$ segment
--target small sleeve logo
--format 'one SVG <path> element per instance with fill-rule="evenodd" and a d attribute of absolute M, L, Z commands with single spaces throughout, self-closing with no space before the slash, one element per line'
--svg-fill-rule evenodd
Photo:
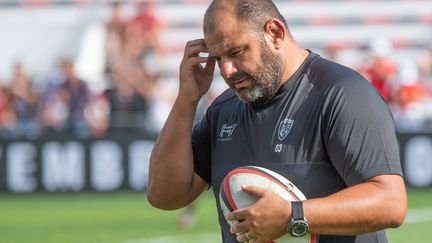
<path fill-rule="evenodd" d="M 230 125 L 228 124 L 223 124 L 222 128 L 221 129 L 218 137 L 218 141 L 227 141 L 232 140 L 232 135 L 234 131 L 238 124 L 236 123 L 234 123 Z"/>

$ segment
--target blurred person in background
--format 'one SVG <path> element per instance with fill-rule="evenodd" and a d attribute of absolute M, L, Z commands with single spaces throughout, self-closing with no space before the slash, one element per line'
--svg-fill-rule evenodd
<path fill-rule="evenodd" d="M 380 93 L 387 102 L 390 102 L 393 98 L 392 91 L 394 90 L 393 86 L 392 81 L 397 72 L 397 65 L 392 57 L 393 45 L 389 39 L 383 36 L 377 36 L 370 40 L 366 47 L 366 53 L 367 57 L 363 66 L 359 67 L 358 70 L 367 80 L 369 80 Z"/>
<path fill-rule="evenodd" d="M 11 90 L 6 86 L 4 86 L 0 84 L 0 138 L 13 138 L 14 131 L 16 126 L 16 116 L 13 104 L 13 94 Z"/>
<path fill-rule="evenodd" d="M 156 3 L 148 2 L 138 2 L 134 4 L 136 10 L 136 14 L 129 18 L 125 17 L 122 12 L 122 4 L 118 3 L 114 3 L 112 6 L 111 15 L 106 25 L 106 41 L 107 63 L 106 72 L 109 74 L 115 65 L 134 65 L 137 63 L 144 63 L 144 60 L 160 53 L 161 48 L 159 38 L 159 34 L 162 24 L 156 12 Z"/>
<path fill-rule="evenodd" d="M 42 112 L 42 128 L 44 132 L 48 134 L 55 133 L 61 133 L 65 132 L 68 126 L 68 118 L 70 114 L 70 110 L 68 105 L 69 97 L 68 91 L 62 88 L 57 88 L 50 91 L 50 96 L 48 97 L 43 105 Z"/>
<path fill-rule="evenodd" d="M 144 92 L 140 92 L 140 88 L 145 90 L 148 88 L 145 84 L 147 82 L 145 72 L 140 65 L 133 66 L 121 65 L 116 65 L 112 74 L 112 82 L 113 86 L 104 92 L 104 97 L 107 99 L 109 108 L 109 131 L 121 131 L 125 130 L 134 131 L 141 130 L 142 132 L 145 128 L 145 123 L 149 107 L 149 101 Z M 146 86 L 143 88 L 140 85 Z"/>
<path fill-rule="evenodd" d="M 101 95 L 96 95 L 92 97 L 89 103 L 84 110 L 84 114 L 88 124 L 90 132 L 93 137 L 101 138 L 106 136 L 109 132 L 110 112 L 110 105 L 107 99 L 104 94 L 99 94 Z"/>
<path fill-rule="evenodd" d="M 323 56 L 329 60 L 337 62 L 338 61 L 338 57 L 339 53 L 343 48 L 343 46 L 342 46 L 337 43 L 331 43 L 326 45 L 325 44 L 323 52 Z"/>
<path fill-rule="evenodd" d="M 418 63 L 420 75 L 420 77 L 426 84 L 430 89 L 432 86 L 432 43 L 424 52 L 421 56 Z M 431 95 L 432 97 L 432 94 L 428 94 Z"/>
<path fill-rule="evenodd" d="M 176 95 L 176 90 L 177 86 L 175 83 L 163 80 L 162 81 L 158 75 L 155 75 L 153 81 L 149 84 L 152 88 L 149 88 L 149 96 L 148 94 L 150 104 L 149 107 L 147 125 L 149 133 L 157 134 L 160 132 L 174 102 Z"/>
<path fill-rule="evenodd" d="M 22 63 L 19 62 L 14 65 L 14 75 L 11 82 L 11 89 L 13 96 L 13 105 L 16 116 L 16 125 L 14 129 L 15 136 L 22 137 L 33 138 L 38 135 L 39 129 L 38 118 L 39 98 L 39 94 L 34 88 L 25 71 Z"/>
<path fill-rule="evenodd" d="M 107 66 L 106 70 L 108 74 L 114 65 L 131 63 L 132 66 L 135 63 L 143 63 L 146 58 L 150 58 L 154 55 L 157 55 L 161 49 L 159 38 L 159 32 L 162 25 L 156 12 L 156 3 L 146 2 L 137 2 L 135 5 L 137 11 L 136 15 L 129 19 L 126 19 L 122 14 L 122 5 L 116 2 L 112 7 L 111 17 L 106 24 L 106 33 Z"/>
<path fill-rule="evenodd" d="M 56 76 L 59 80 L 52 81 L 53 85 L 48 85 L 43 109 L 44 109 L 44 116 L 45 126 L 53 127 L 58 131 L 63 131 L 80 136 L 85 136 L 89 135 L 89 128 L 84 115 L 84 111 L 86 106 L 90 100 L 91 96 L 87 83 L 76 75 L 72 61 L 68 59 L 62 59 L 59 65 L 61 74 Z"/>
<path fill-rule="evenodd" d="M 422 80 L 426 88 L 426 95 L 427 95 L 425 103 L 426 103 L 427 118 L 428 118 L 426 126 L 427 131 L 432 131 L 432 42 L 427 49 L 424 50 L 424 54 L 421 56 L 418 62 L 420 80 Z"/>
<path fill-rule="evenodd" d="M 108 102 L 109 110 L 108 122 L 110 132 L 121 129 L 134 130 L 138 130 L 145 133 L 149 132 L 156 133 L 154 120 L 149 114 L 151 106 L 157 103 L 153 97 L 153 91 L 158 81 L 157 74 L 149 72 L 149 68 L 144 60 L 159 52 L 160 47 L 159 42 L 159 31 L 161 24 L 158 16 L 155 12 L 156 8 L 156 3 L 150 2 L 138 2 L 133 5 L 136 10 L 136 14 L 128 19 L 122 15 L 122 4 L 116 3 L 112 6 L 111 17 L 106 25 L 107 33 L 106 45 L 107 53 L 107 79 L 112 81 L 112 86 L 105 91 L 103 95 Z M 158 113 L 162 112 L 158 109 Z"/>
<path fill-rule="evenodd" d="M 105 40 L 106 58 L 106 73 L 111 73 L 112 65 L 115 65 L 116 62 L 121 62 L 122 58 L 122 53 L 124 46 L 126 25 L 125 20 L 122 14 L 122 6 L 119 2 L 112 3 L 111 16 L 106 25 L 106 36 Z"/>
<path fill-rule="evenodd" d="M 429 113 L 430 108 L 427 107 L 428 90 L 426 83 L 421 78 L 418 65 L 414 60 L 408 59 L 404 59 L 399 62 L 398 68 L 398 72 L 394 80 L 395 86 L 395 93 L 393 101 L 390 106 L 392 109 L 396 122 L 396 127 L 400 132 L 403 131 L 420 132 L 424 130 L 426 125 L 426 120 L 431 118 Z"/>
<path fill-rule="evenodd" d="M 140 52 L 140 57 L 143 58 L 155 52 L 158 53 L 161 49 L 160 41 L 159 40 L 160 30 L 163 24 L 157 13 L 157 3 L 154 1 L 141 1 L 137 3 L 136 2 L 137 14 L 132 20 L 128 22 L 128 26 L 136 35 L 137 40 L 142 44 Z"/>

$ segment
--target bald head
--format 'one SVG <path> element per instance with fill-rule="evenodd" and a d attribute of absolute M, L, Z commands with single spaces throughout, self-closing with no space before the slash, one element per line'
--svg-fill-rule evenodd
<path fill-rule="evenodd" d="M 220 16 L 226 16 L 228 14 L 237 19 L 244 22 L 253 31 L 258 32 L 263 31 L 266 23 L 273 18 L 280 20 L 285 26 L 288 31 L 288 27 L 285 20 L 271 0 L 214 0 L 208 8 L 204 17 L 204 35 L 213 32 L 217 27 L 221 20 Z"/>

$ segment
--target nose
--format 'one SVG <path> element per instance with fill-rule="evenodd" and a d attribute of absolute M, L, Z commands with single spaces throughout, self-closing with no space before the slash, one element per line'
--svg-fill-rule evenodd
<path fill-rule="evenodd" d="M 222 57 L 220 60 L 220 62 L 219 66 L 221 75 L 224 79 L 228 79 L 234 75 L 239 71 L 236 65 L 231 59 Z"/>

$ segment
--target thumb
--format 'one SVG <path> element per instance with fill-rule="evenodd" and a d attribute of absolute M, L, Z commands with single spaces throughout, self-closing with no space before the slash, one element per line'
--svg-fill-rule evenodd
<path fill-rule="evenodd" d="M 252 186 L 242 185 L 242 190 L 248 194 L 258 199 L 262 197 L 266 191 L 266 190 L 260 187 L 254 186 Z"/>

